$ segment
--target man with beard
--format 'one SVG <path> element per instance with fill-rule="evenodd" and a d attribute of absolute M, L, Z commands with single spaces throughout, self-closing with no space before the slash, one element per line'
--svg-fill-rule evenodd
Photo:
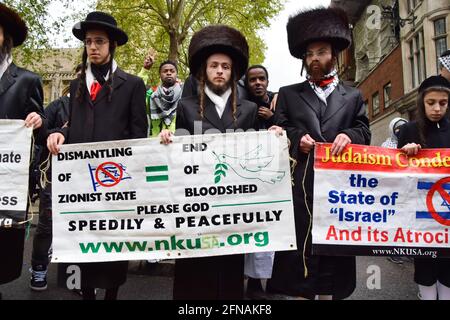
<path fill-rule="evenodd" d="M 50 135 L 47 141 L 47 146 L 52 154 L 58 154 L 61 145 L 65 142 L 69 144 L 110 141 L 131 139 L 146 138 L 148 134 L 148 124 L 145 103 L 145 86 L 142 79 L 127 73 L 120 69 L 114 59 L 116 48 L 126 44 L 128 40 L 127 34 L 117 26 L 116 19 L 107 13 L 95 11 L 88 14 L 85 20 L 78 23 L 72 29 L 73 35 L 84 43 L 81 73 L 80 77 L 72 81 L 70 85 L 69 120 L 68 124 Z M 119 288 L 126 281 L 128 266 L 127 261 L 100 263 L 81 263 L 81 287 L 84 300 L 92 300 L 96 299 L 95 288 L 106 289 L 105 300 L 116 300 Z"/>
<path fill-rule="evenodd" d="M 214 25 L 206 27 L 195 34 L 192 39 L 189 48 L 189 64 L 191 72 L 198 82 L 198 95 L 182 98 L 178 104 L 176 124 L 177 134 L 180 129 L 191 134 L 224 133 L 234 130 L 251 130 L 257 128 L 257 108 L 256 104 L 238 98 L 237 87 L 237 82 L 247 70 L 249 53 L 248 45 L 245 38 L 238 30 L 222 25 Z M 173 295 L 175 300 L 208 300 L 215 299 L 219 300 L 242 299 L 244 286 L 244 254 L 202 258 L 178 259 L 175 266 L 174 290 Z M 163 130 L 160 135 L 163 144 L 171 143 L 172 134 L 169 130 Z"/>
<path fill-rule="evenodd" d="M 274 124 L 273 119 L 274 113 L 271 109 L 271 105 L 276 95 L 275 93 L 268 91 L 269 79 L 268 71 L 264 66 L 260 65 L 254 65 L 249 68 L 246 73 L 245 80 L 245 85 L 248 92 L 249 100 L 256 103 L 258 106 L 259 125 L 259 129 L 266 129 L 270 128 Z"/>
<path fill-rule="evenodd" d="M 178 102 L 181 97 L 182 89 L 181 85 L 177 81 L 177 75 L 178 71 L 176 63 L 171 61 L 166 61 L 161 64 L 159 69 L 161 81 L 162 83 L 151 96 L 150 101 L 151 137 L 157 137 L 163 129 L 166 129 L 175 132 L 175 126 L 176 110 Z"/>
<path fill-rule="evenodd" d="M 360 92 L 339 82 L 336 68 L 338 53 L 348 47 L 352 40 L 348 20 L 344 11 L 333 8 L 319 8 L 297 14 L 289 19 L 287 29 L 290 52 L 294 57 L 303 59 L 303 64 L 307 72 L 307 78 L 305 82 L 285 87 L 280 89 L 275 118 L 276 124 L 286 130 L 291 143 L 290 151 L 291 157 L 297 161 L 294 176 L 293 198 L 297 238 L 297 251 L 276 252 L 272 277 L 268 282 L 269 292 L 300 298 L 313 299 L 318 295 L 320 299 L 341 299 L 350 295 L 354 290 L 356 283 L 355 257 L 321 256 L 311 254 L 311 239 L 314 174 L 313 170 L 314 156 L 314 146 L 316 142 L 325 142 L 332 143 L 332 155 L 339 155 L 349 143 L 369 145 L 371 136 L 368 119 L 365 113 L 365 107 Z"/>
<path fill-rule="evenodd" d="M 41 82 L 39 76 L 24 69 L 17 67 L 12 61 L 12 48 L 21 45 L 25 40 L 27 36 L 27 26 L 20 16 L 14 11 L 3 4 L 0 4 L 0 119 L 24 119 L 26 127 L 32 127 L 35 129 L 41 128 L 35 132 L 39 140 L 43 139 L 44 130 L 42 130 L 43 98 L 43 94 Z M 20 276 L 23 264 L 23 259 L 24 237 L 25 233 L 24 224 L 20 227 L 16 226 L 12 228 L 0 228 L 0 257 L 1 263 L 0 280 L 0 284 L 11 282 Z M 7 181 L 2 181 L 2 183 L 7 183 Z"/>

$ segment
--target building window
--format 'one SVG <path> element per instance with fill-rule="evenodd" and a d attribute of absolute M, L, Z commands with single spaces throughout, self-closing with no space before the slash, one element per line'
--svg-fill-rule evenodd
<path fill-rule="evenodd" d="M 384 97 L 384 108 L 388 108 L 390 105 L 392 101 L 391 100 L 391 93 L 392 85 L 389 81 L 389 83 L 385 85 L 383 89 Z"/>
<path fill-rule="evenodd" d="M 380 113 L 380 107 L 379 94 L 377 91 L 372 97 L 372 117 L 374 117 Z"/>
<path fill-rule="evenodd" d="M 413 89 L 420 85 L 420 84 L 426 77 L 426 62 L 424 41 L 424 37 L 423 30 L 419 31 L 409 43 L 410 52 L 409 57 L 410 64 L 411 70 L 411 83 Z"/>
<path fill-rule="evenodd" d="M 416 7 L 419 1 L 420 0 L 406 0 L 407 2 L 407 4 L 408 14 L 412 12 Z"/>
<path fill-rule="evenodd" d="M 416 86 L 415 68 L 414 57 L 414 50 L 413 43 L 412 40 L 409 44 L 410 49 L 409 60 L 410 64 L 411 80 L 412 88 L 415 88 Z"/>
<path fill-rule="evenodd" d="M 436 62 L 438 73 L 439 71 L 439 62 L 438 58 L 447 50 L 447 37 L 446 24 L 446 20 L 445 18 L 441 18 L 434 21 L 435 37 L 436 56 Z"/>

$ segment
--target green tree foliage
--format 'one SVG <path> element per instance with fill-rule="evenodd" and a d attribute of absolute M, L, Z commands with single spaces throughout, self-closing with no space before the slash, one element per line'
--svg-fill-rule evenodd
<path fill-rule="evenodd" d="M 21 62 L 27 64 L 31 63 L 34 49 L 46 47 L 48 43 L 48 39 L 46 30 L 45 21 L 47 10 L 51 0 L 5 0 L 4 3 L 15 10 L 25 20 L 28 27 L 28 37 L 24 44 L 20 49 L 21 53 Z M 35 55 L 33 59 L 37 59 Z"/>
<path fill-rule="evenodd" d="M 269 27 L 270 19 L 277 15 L 286 0 L 171 0 L 99 0 L 97 9 L 110 13 L 117 19 L 119 26 L 127 32 L 130 38 L 129 43 L 118 51 L 117 58 L 121 66 L 130 71 L 136 73 L 141 69 L 145 55 L 150 48 L 154 48 L 158 54 L 155 64 L 151 71 L 150 79 L 152 83 L 159 83 L 158 67 L 160 62 L 168 59 L 179 62 L 180 78 L 186 77 L 188 72 L 187 51 L 193 33 L 210 24 L 225 24 L 235 27 L 245 35 L 249 43 L 251 63 L 261 63 L 264 59 L 266 45 L 257 32 L 262 29 Z"/>
<path fill-rule="evenodd" d="M 61 55 L 61 51 L 57 50 L 50 50 L 52 47 L 61 46 L 61 34 L 68 34 L 67 29 L 71 29 L 74 21 L 82 19 L 87 13 L 81 10 L 74 10 L 77 6 L 77 0 L 4 0 L 3 3 L 12 8 L 23 18 L 27 25 L 28 29 L 28 35 L 24 44 L 14 50 L 14 59 L 21 65 L 41 74 L 45 73 L 49 66 L 46 62 L 51 61 L 53 55 Z M 50 19 L 50 5 L 57 2 L 61 6 L 67 9 L 70 13 L 65 16 L 61 16 L 56 19 Z M 70 40 L 69 36 L 65 36 L 64 42 Z"/>

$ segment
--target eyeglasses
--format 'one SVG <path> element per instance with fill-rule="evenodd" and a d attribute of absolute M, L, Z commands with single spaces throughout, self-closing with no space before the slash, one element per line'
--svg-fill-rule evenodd
<path fill-rule="evenodd" d="M 330 54 L 330 51 L 328 50 L 321 50 L 317 52 L 315 52 L 309 51 L 305 53 L 305 57 L 307 58 L 311 58 L 315 56 L 313 55 L 316 55 L 320 57 L 321 57 L 327 54 Z"/>
<path fill-rule="evenodd" d="M 83 41 L 86 47 L 88 47 L 92 45 L 94 43 L 96 47 L 99 47 L 104 45 L 109 42 L 109 40 L 104 38 L 98 38 L 92 39 L 88 38 Z"/>

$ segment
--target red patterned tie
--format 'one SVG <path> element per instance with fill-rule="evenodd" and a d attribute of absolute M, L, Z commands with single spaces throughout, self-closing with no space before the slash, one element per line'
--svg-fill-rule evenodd
<path fill-rule="evenodd" d="M 95 101 L 98 93 L 101 90 L 102 86 L 96 81 L 94 81 L 91 86 L 90 96 L 92 101 Z"/>
<path fill-rule="evenodd" d="M 315 84 L 320 87 L 322 88 L 327 86 L 333 82 L 335 78 L 336 77 L 333 77 L 328 79 L 317 81 L 315 81 Z"/>

